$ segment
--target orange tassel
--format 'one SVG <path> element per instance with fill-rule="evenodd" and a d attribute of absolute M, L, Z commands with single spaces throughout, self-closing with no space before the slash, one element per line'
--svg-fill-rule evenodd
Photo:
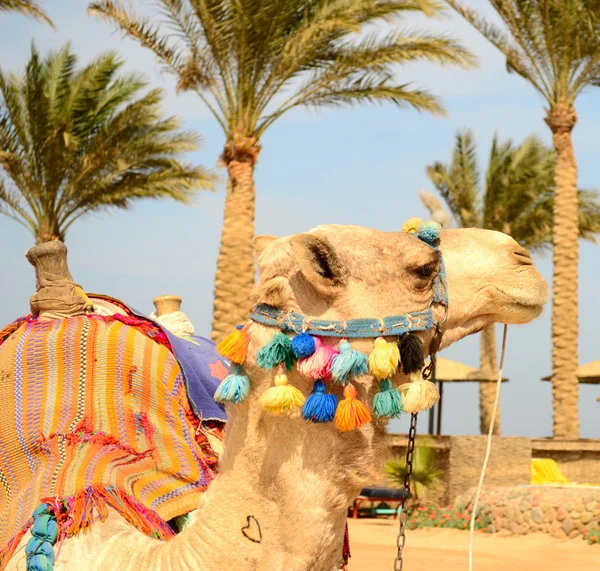
<path fill-rule="evenodd" d="M 237 364 L 241 364 L 245 361 L 249 344 L 249 340 L 245 332 L 246 326 L 235 330 L 217 345 L 216 349 L 222 356 Z"/>
<path fill-rule="evenodd" d="M 371 412 L 367 406 L 356 398 L 357 393 L 355 388 L 351 383 L 344 388 L 344 400 L 340 401 L 335 414 L 334 421 L 338 429 L 343 432 L 358 428 L 370 422 L 372 417 Z"/>

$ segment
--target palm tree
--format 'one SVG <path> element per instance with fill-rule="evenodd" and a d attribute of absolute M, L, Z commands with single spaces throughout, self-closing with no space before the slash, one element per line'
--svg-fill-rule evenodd
<path fill-rule="evenodd" d="M 179 90 L 194 90 L 222 128 L 226 140 L 221 159 L 228 172 L 224 217 L 215 283 L 213 322 L 213 339 L 219 340 L 236 325 L 246 320 L 250 311 L 249 291 L 254 282 L 253 245 L 255 204 L 254 169 L 261 149 L 260 142 L 264 132 L 288 110 L 301 106 L 320 107 L 389 102 L 435 113 L 441 112 L 440 102 L 429 93 L 399 82 L 393 75 L 392 65 L 423 60 L 441 63 L 467 65 L 473 62 L 470 54 L 453 40 L 443 36 L 393 31 L 383 35 L 366 30 L 367 24 L 411 12 L 432 12 L 438 9 L 432 0 L 157 0 L 161 13 L 153 18 L 136 14 L 119 0 L 101 0 L 90 5 L 90 11 L 115 24 L 125 33 L 153 51 L 166 68 L 177 76 Z"/>
<path fill-rule="evenodd" d="M 169 197 L 182 202 L 189 202 L 196 188 L 211 188 L 214 179 L 205 169 L 191 166 L 181 160 L 182 153 L 197 149 L 198 136 L 181 130 L 179 118 L 163 116 L 160 109 L 162 98 L 160 90 L 152 90 L 144 95 L 139 93 L 147 84 L 137 75 L 117 75 L 122 63 L 113 52 L 102 55 L 83 68 L 77 69 L 77 58 L 68 45 L 42 59 L 34 45 L 24 74 L 0 75 L 0 212 L 14 219 L 29 229 L 38 243 L 53 240 L 64 240 L 66 232 L 74 221 L 88 213 L 110 207 L 128 208 L 136 199 Z"/>
<path fill-rule="evenodd" d="M 45 12 L 41 9 L 37 0 L 0 0 L 0 12 L 10 12 L 8 11 L 18 12 L 27 16 L 44 21 L 52 26 L 54 25 Z"/>
<path fill-rule="evenodd" d="M 496 135 L 493 140 L 486 173 L 483 182 L 477 162 L 477 150 L 473 135 L 470 131 L 458 132 L 451 160 L 448 165 L 439 162 L 427 167 L 427 175 L 438 191 L 446 204 L 449 214 L 444 212 L 443 206 L 437 202 L 433 196 L 421 195 L 425 206 L 439 217 L 443 214 L 461 228 L 479 227 L 508 233 L 523 246 L 533 251 L 545 250 L 552 242 L 552 214 L 555 188 L 554 173 L 556 162 L 556 153 L 534 136 L 529 137 L 517 146 L 509 140 L 502 143 Z M 579 190 L 579 233 L 582 238 L 595 242 L 594 235 L 600 232 L 600 205 L 595 192 Z M 480 371 L 488 378 L 497 376 L 496 342 L 494 325 L 482 330 L 480 349 Z M 483 381 L 480 385 L 480 427 L 483 434 L 487 433 L 492 419 L 492 412 L 495 395 L 495 385 Z M 495 420 L 494 434 L 500 434 L 499 410 Z"/>
<path fill-rule="evenodd" d="M 579 435 L 577 370 L 578 362 L 578 233 L 577 168 L 572 141 L 572 132 L 577 120 L 575 105 L 576 98 L 586 87 L 600 85 L 600 5 L 598 0 L 488 0 L 505 24 L 505 30 L 487 21 L 459 0 L 445 0 L 506 56 L 507 69 L 520 75 L 543 97 L 547 104 L 545 120 L 551 130 L 557 155 L 555 174 L 555 195 L 553 219 L 553 242 L 552 375 L 554 408 L 553 415 L 554 437 L 574 439 Z"/>

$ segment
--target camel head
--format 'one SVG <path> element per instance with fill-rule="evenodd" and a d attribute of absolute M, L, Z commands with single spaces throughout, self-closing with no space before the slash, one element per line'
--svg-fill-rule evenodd
<path fill-rule="evenodd" d="M 315 228 L 307 233 L 281 238 L 261 235 L 254 240 L 260 276 L 254 296 L 256 303 L 264 303 L 320 319 L 348 320 L 358 318 L 382 318 L 426 309 L 431 302 L 433 281 L 440 269 L 440 257 L 435 249 L 408 232 L 383 232 L 356 226 L 327 225 Z M 529 253 L 508 235 L 498 232 L 479 229 L 447 229 L 440 232 L 439 247 L 448 277 L 449 309 L 442 342 L 444 347 L 495 322 L 510 324 L 524 324 L 539 316 L 548 297 L 548 286 L 535 267 Z M 442 308 L 434 308 L 435 315 L 441 320 L 443 313 Z"/>

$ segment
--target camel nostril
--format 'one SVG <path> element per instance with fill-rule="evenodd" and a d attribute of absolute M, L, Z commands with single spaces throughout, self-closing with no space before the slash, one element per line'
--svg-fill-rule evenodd
<path fill-rule="evenodd" d="M 533 265 L 533 261 L 528 251 L 523 248 L 518 250 L 514 252 L 513 253 L 514 256 L 520 264 L 525 265 Z"/>

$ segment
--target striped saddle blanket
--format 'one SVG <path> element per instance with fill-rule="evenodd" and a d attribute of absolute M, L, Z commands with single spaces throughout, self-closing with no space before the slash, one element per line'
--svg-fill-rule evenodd
<path fill-rule="evenodd" d="M 106 506 L 114 508 L 142 532 L 164 539 L 174 534 L 166 521 L 194 510 L 198 504 L 199 495 L 212 481 L 218 460 L 209 443 L 211 429 L 218 431 L 221 425 L 201 422 L 190 403 L 184 375 L 177 359 L 166 343 L 156 342 L 141 328 L 128 324 L 117 316 L 109 317 L 91 315 L 62 320 L 40 321 L 30 318 L 21 320 L 0 335 L 0 526 L 0 570 L 31 523 L 31 514 L 43 500 L 55 506 L 60 529 L 59 538 L 75 534 L 106 513 Z"/>

